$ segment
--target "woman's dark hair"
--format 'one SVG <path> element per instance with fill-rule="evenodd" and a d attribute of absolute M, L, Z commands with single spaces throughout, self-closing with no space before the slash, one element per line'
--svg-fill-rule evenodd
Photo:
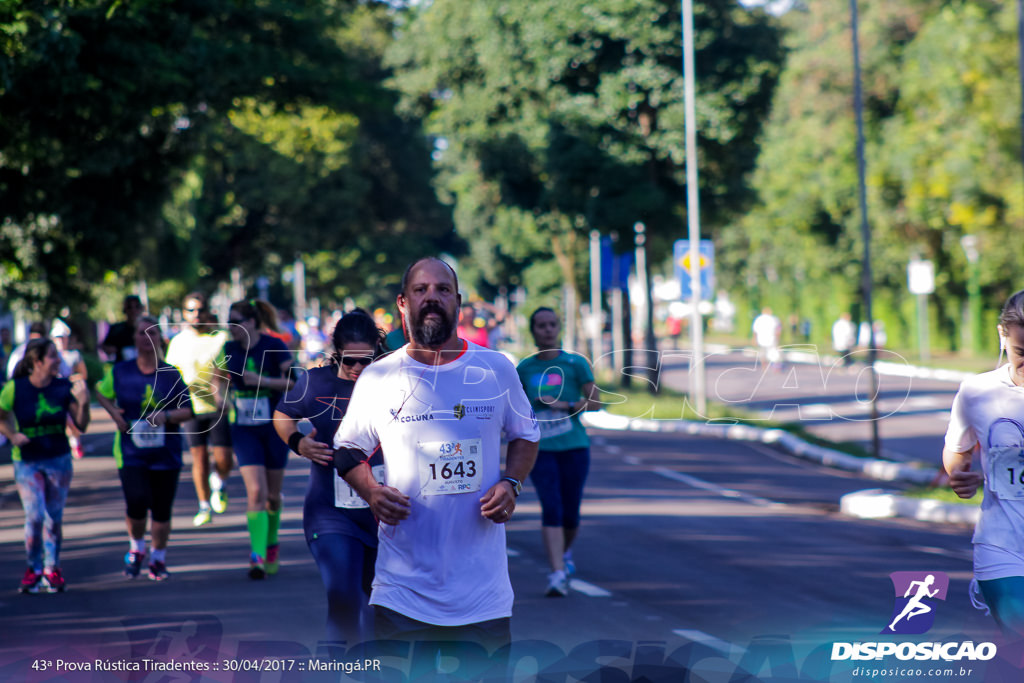
<path fill-rule="evenodd" d="M 265 301 L 252 299 L 233 302 L 230 307 L 230 311 L 236 311 L 246 319 L 251 319 L 257 321 L 257 329 L 268 330 L 275 332 L 280 332 L 277 313 L 273 305 Z"/>
<path fill-rule="evenodd" d="M 385 335 L 368 313 L 362 309 L 356 308 L 344 315 L 337 323 L 332 333 L 332 342 L 334 349 L 331 360 L 336 364 L 340 363 L 341 353 L 346 346 L 353 343 L 364 343 L 373 347 L 375 356 L 380 354 L 383 348 Z"/>
<path fill-rule="evenodd" d="M 1020 290 L 1009 297 L 1003 307 L 999 319 L 999 323 L 1003 328 L 1005 335 L 1007 326 L 1014 325 L 1024 327 L 1024 290 Z"/>
<path fill-rule="evenodd" d="M 55 345 L 53 341 L 46 337 L 31 339 L 27 344 L 23 357 L 16 366 L 13 373 L 12 378 L 28 377 L 32 372 L 36 362 L 41 362 L 49 352 L 49 348 Z"/>
<path fill-rule="evenodd" d="M 549 312 L 553 314 L 558 315 L 552 308 L 548 307 L 539 307 L 532 313 L 529 319 L 529 329 L 532 333 L 534 327 L 535 319 L 539 313 L 545 312 Z"/>

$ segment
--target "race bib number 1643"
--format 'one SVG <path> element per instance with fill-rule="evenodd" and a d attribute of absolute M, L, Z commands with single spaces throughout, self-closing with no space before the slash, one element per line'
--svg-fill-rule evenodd
<path fill-rule="evenodd" d="M 482 460 L 481 439 L 466 439 L 457 441 L 433 442 L 418 443 L 418 457 L 420 477 L 423 495 L 446 495 L 479 491 L 481 487 L 482 475 Z"/>

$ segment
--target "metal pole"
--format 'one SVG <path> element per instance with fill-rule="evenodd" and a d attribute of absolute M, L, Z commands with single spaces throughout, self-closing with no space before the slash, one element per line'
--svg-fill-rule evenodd
<path fill-rule="evenodd" d="M 591 325 L 592 361 L 595 371 L 604 364 L 602 345 L 603 323 L 602 317 L 601 276 L 601 258 L 600 233 L 596 230 L 590 230 L 590 259 L 591 291 L 590 295 L 591 307 Z"/>
<path fill-rule="evenodd" d="M 646 349 L 645 365 L 648 371 L 648 391 L 653 394 L 658 393 L 659 380 L 658 353 L 653 328 L 653 302 L 651 293 L 649 272 L 646 255 L 646 242 L 645 225 L 641 222 L 634 223 L 636 269 L 637 277 L 643 297 L 643 318 L 640 322 L 644 330 L 644 342 Z"/>
<path fill-rule="evenodd" d="M 695 69 L 692 0 L 682 0 L 682 18 L 685 101 L 685 136 L 688 233 L 691 249 L 689 267 L 692 291 L 691 302 L 692 308 L 690 330 L 691 334 L 692 356 L 690 367 L 690 392 L 698 414 L 707 415 L 706 382 L 702 318 L 699 307 L 702 298 L 699 256 L 700 232 L 695 103 Z"/>
<path fill-rule="evenodd" d="M 568 283 L 563 286 L 564 316 L 565 322 L 563 340 L 563 348 L 568 351 L 573 352 L 576 350 L 576 327 L 578 306 L 576 300 L 576 290 L 574 285 Z"/>
<path fill-rule="evenodd" d="M 1018 41 L 1019 75 L 1021 83 L 1021 96 L 1022 100 L 1021 119 L 1021 131 L 1022 135 L 1021 152 L 1022 168 L 1024 168 L 1024 0 L 1017 0 L 1018 26 Z"/>
<path fill-rule="evenodd" d="M 926 361 L 930 360 L 929 344 L 928 337 L 928 305 L 927 294 L 918 294 L 918 330 L 919 352 L 922 361 Z"/>
<path fill-rule="evenodd" d="M 968 264 L 968 279 L 967 284 L 969 317 L 968 324 L 971 351 L 977 353 L 983 352 L 983 337 L 981 307 L 979 262 L 980 255 L 977 246 L 977 236 L 969 234 L 961 237 L 961 242 Z"/>
<path fill-rule="evenodd" d="M 856 148 L 858 179 L 858 196 L 861 219 L 861 228 L 863 247 L 862 280 L 862 292 L 864 299 L 865 312 L 869 327 L 868 367 L 871 390 L 871 407 L 872 447 L 874 456 L 879 459 L 881 452 L 879 429 L 879 414 L 877 402 L 878 392 L 878 378 L 875 365 L 877 359 L 872 304 L 872 281 L 870 243 L 870 232 L 868 220 L 866 194 L 866 166 L 864 150 L 865 144 L 863 116 L 863 97 L 859 46 L 858 7 L 858 0 L 850 0 L 852 41 L 854 68 L 854 107 L 856 116 L 857 132 Z"/>

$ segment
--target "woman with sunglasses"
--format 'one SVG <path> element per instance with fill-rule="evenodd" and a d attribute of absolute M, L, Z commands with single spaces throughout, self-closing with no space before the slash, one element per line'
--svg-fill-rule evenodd
<path fill-rule="evenodd" d="M 84 432 L 90 420 L 88 391 L 82 379 L 75 382 L 59 377 L 61 358 L 55 345 L 49 338 L 30 340 L 10 379 L 0 391 L 0 432 L 12 442 L 15 481 L 25 513 L 25 542 L 28 564 L 20 586 L 22 593 L 36 593 L 43 589 L 53 592 L 64 591 L 65 582 L 59 566 L 59 558 L 62 540 L 62 516 L 72 476 L 72 455 L 65 428 L 69 414 L 78 429 Z"/>
<path fill-rule="evenodd" d="M 278 532 L 281 514 L 281 493 L 289 448 L 277 438 L 272 422 L 272 415 L 282 395 L 290 386 L 289 370 L 293 364 L 293 355 L 283 341 L 262 332 L 262 328 L 276 320 L 276 312 L 268 302 L 251 300 L 234 302 L 229 309 L 229 331 L 232 339 L 225 344 L 222 358 L 218 365 L 228 370 L 233 408 L 231 416 L 231 438 L 247 494 L 247 522 L 251 546 L 249 578 L 258 580 L 277 572 L 279 564 Z"/>
<path fill-rule="evenodd" d="M 215 316 L 209 311 L 205 295 L 200 292 L 193 292 L 185 296 L 182 311 L 184 325 L 181 331 L 170 340 L 167 352 L 167 362 L 178 368 L 188 386 L 195 417 L 184 424 L 183 429 L 192 458 L 192 478 L 198 501 L 199 509 L 192 521 L 196 527 L 210 523 L 214 512 L 220 514 L 226 511 L 228 503 L 225 486 L 233 464 L 230 430 L 224 411 L 226 379 L 217 369 L 216 362 L 228 338 L 228 333 L 219 327 Z M 215 467 L 211 473 L 210 462 L 211 449 Z"/>
<path fill-rule="evenodd" d="M 114 452 L 126 505 L 126 522 L 130 546 L 125 558 L 124 574 L 131 579 L 138 577 L 145 561 L 147 517 L 151 518 L 150 531 L 152 546 L 149 558 L 148 575 L 151 580 L 161 581 L 170 577 L 166 565 L 166 550 L 171 528 L 171 515 L 182 466 L 182 440 L 178 426 L 194 417 L 187 387 L 178 369 L 163 360 L 163 341 L 157 319 L 143 314 L 136 323 L 133 340 L 137 357 L 113 364 L 97 387 L 97 400 L 113 420 L 117 428 L 114 444 Z"/>
<path fill-rule="evenodd" d="M 368 601 L 377 549 L 377 524 L 368 506 L 337 474 L 333 466 L 333 437 L 345 414 L 356 379 L 382 348 L 384 335 L 368 314 L 357 308 L 340 319 L 332 334 L 333 352 L 330 365 L 311 369 L 304 373 L 278 406 L 273 419 L 277 432 L 293 451 L 312 462 L 303 512 L 303 523 L 306 540 L 319 569 L 327 594 L 327 635 L 329 642 L 345 641 L 351 644 L 367 641 L 370 613 Z M 383 481 L 383 458 L 378 451 L 369 462 L 379 481 Z M 305 435 L 299 431 L 299 420 L 311 421 L 312 429 Z"/>

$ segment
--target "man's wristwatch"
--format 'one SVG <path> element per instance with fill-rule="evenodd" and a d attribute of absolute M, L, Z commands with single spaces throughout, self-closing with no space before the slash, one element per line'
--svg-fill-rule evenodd
<path fill-rule="evenodd" d="M 514 493 L 516 497 L 520 496 L 522 489 L 522 483 L 518 480 L 512 477 L 507 476 L 502 478 L 502 481 L 506 481 L 512 484 Z"/>

